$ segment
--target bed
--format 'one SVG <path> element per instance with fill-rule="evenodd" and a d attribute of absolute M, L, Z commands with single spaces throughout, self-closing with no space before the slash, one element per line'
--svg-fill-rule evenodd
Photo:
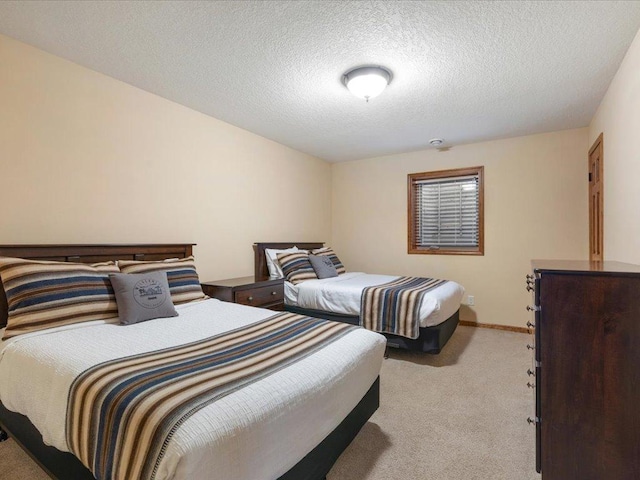
<path fill-rule="evenodd" d="M 211 478 L 212 471 L 228 480 L 241 479 L 319 480 L 325 477 L 338 457 L 379 405 L 379 372 L 384 349 L 384 340 L 376 334 L 354 329 L 307 355 L 231 393 L 204 408 L 180 425 L 165 450 L 155 478 Z M 75 456 L 66 451 L 63 416 L 67 405 L 60 402 L 58 392 L 67 393 L 69 378 L 89 370 L 87 365 L 106 364 L 113 357 L 138 353 L 136 349 L 159 351 L 173 347 L 174 343 L 188 345 L 198 336 L 221 335 L 268 322 L 275 312 L 208 299 L 177 306 L 179 317 L 163 318 L 125 327 L 106 321 L 89 322 L 81 326 L 64 326 L 50 331 L 20 335 L 0 344 L 0 427 L 34 458 L 52 478 L 90 479 L 95 477 Z M 170 245 L 116 245 L 0 246 L 0 256 L 82 263 L 93 263 L 111 260 L 159 260 L 189 257 L 192 253 L 192 244 Z M 4 288 L 0 288 L 0 319 L 6 318 L 7 304 Z M 39 355 L 47 359 L 41 365 Z M 307 375 L 311 368 L 317 375 Z"/>
<path fill-rule="evenodd" d="M 295 285 L 285 281 L 285 310 L 305 315 L 358 325 L 361 319 L 358 313 L 359 305 L 358 295 L 353 293 L 358 285 L 373 280 L 380 283 L 397 277 L 367 275 L 360 272 L 342 274 L 339 278 L 308 281 Z M 422 317 L 417 338 L 411 338 L 384 332 L 388 346 L 434 354 L 438 354 L 453 334 L 459 322 L 459 307 L 465 290 L 453 281 L 443 287 L 448 290 L 440 302 L 436 311 Z M 295 247 L 308 251 L 324 248 L 324 242 L 258 242 L 253 245 L 255 276 L 256 281 L 269 279 L 266 250 L 271 249 L 283 250 Z M 347 293 L 351 295 L 351 305 L 345 309 L 343 300 Z M 340 296 L 340 306 L 331 300 Z"/>

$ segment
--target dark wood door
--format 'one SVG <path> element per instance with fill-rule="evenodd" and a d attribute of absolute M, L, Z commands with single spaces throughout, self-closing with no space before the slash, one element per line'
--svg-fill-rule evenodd
<path fill-rule="evenodd" d="M 590 260 L 603 261 L 603 135 L 601 133 L 589 151 L 589 232 Z"/>

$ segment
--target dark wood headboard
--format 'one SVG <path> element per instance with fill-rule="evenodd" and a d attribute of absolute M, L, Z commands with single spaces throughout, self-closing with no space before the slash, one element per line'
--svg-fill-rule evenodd
<path fill-rule="evenodd" d="M 183 258 L 192 255 L 194 244 L 123 244 L 121 245 L 0 245 L 0 256 L 21 258 L 37 260 L 47 260 L 64 262 L 95 263 L 106 261 L 125 260 L 163 260 L 169 258 Z M 7 301 L 3 286 L 0 279 L 0 328 L 6 326 L 7 316 Z"/>
<path fill-rule="evenodd" d="M 295 246 L 301 249 L 311 250 L 321 248 L 324 246 L 324 242 L 258 242 L 253 245 L 254 252 L 255 281 L 269 280 L 269 273 L 266 260 L 265 249 L 285 249 Z"/>

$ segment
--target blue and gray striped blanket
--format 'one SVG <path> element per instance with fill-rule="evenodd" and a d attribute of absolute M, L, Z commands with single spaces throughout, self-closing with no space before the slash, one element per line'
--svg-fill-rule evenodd
<path fill-rule="evenodd" d="M 94 475 L 98 480 L 141 480 L 153 479 L 168 444 L 178 427 L 196 412 L 226 395 L 262 378 L 307 356 L 358 327 L 287 313 L 282 313 L 238 329 L 191 343 L 105 362 L 89 369 L 75 379 L 70 390 L 66 424 L 67 442 L 71 450 Z"/>
<path fill-rule="evenodd" d="M 446 280 L 412 277 L 401 277 L 389 283 L 364 288 L 361 297 L 360 324 L 365 328 L 378 332 L 393 334 L 415 339 L 419 336 L 420 320 L 419 312 L 423 297 L 428 292 L 446 283 Z"/>

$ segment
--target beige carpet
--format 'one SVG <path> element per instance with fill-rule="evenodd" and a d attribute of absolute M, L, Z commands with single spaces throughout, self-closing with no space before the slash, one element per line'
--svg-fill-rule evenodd
<path fill-rule="evenodd" d="M 391 357 L 384 362 L 381 377 L 381 407 L 342 456 L 328 476 L 328 480 L 432 480 L 540 480 L 535 472 L 534 429 L 525 422 L 533 408 L 532 392 L 527 386 L 526 370 L 530 365 L 531 357 L 525 346 L 529 339 L 528 335 L 460 326 L 440 356 L 432 356 L 392 350 Z M 43 480 L 48 478 L 11 440 L 0 444 L 0 479 L 23 480 Z"/>
<path fill-rule="evenodd" d="M 531 365 L 531 353 L 525 348 L 530 336 L 523 334 L 469 327 L 459 327 L 440 355 L 430 356 L 394 350 L 384 364 L 381 377 L 381 406 L 339 460 L 327 480 L 390 480 L 395 479 L 428 480 L 539 480 L 540 476 L 535 471 L 535 430 L 525 421 L 534 409 L 532 390 L 528 388 L 526 371 Z"/>

